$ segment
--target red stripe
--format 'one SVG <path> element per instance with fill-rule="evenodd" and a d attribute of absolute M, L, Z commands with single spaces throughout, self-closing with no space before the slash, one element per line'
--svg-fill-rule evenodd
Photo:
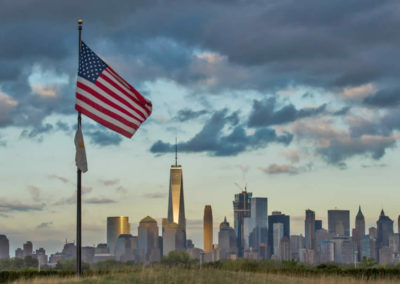
<path fill-rule="evenodd" d="M 75 109 L 79 112 L 87 116 L 106 127 L 115 131 L 129 138 L 131 138 L 132 137 L 134 133 L 131 133 L 109 122 L 99 117 L 87 110 L 78 105 L 75 105 Z"/>
<path fill-rule="evenodd" d="M 146 118 L 146 116 L 139 110 L 130 104 L 124 99 L 122 98 L 114 92 L 112 91 L 104 85 L 102 84 L 98 81 L 97 80 L 94 84 L 108 94 L 121 102 L 131 109 L 132 109 L 145 120 Z"/>
<path fill-rule="evenodd" d="M 116 73 L 112 68 L 108 66 L 106 69 L 108 69 L 113 72 L 110 72 L 110 74 L 119 81 L 120 81 L 124 82 L 135 95 L 142 101 L 142 105 L 145 105 L 146 103 L 146 99 L 130 84 Z"/>
<path fill-rule="evenodd" d="M 140 123 L 144 121 L 145 120 L 135 116 L 134 115 L 122 107 L 116 104 L 103 96 L 88 86 L 80 82 L 77 82 L 77 87 L 82 89 L 89 93 L 100 100 L 123 113 L 139 121 Z"/>
<path fill-rule="evenodd" d="M 137 130 L 138 128 L 139 127 L 135 124 L 129 121 L 117 114 L 97 104 L 86 97 L 78 93 L 76 93 L 76 98 L 86 103 L 100 112 L 101 112 L 109 116 L 126 125 Z"/>
<path fill-rule="evenodd" d="M 103 73 L 99 76 L 106 81 L 122 93 L 124 94 L 135 103 L 143 107 L 144 107 L 144 105 L 143 103 L 138 101 L 133 95 L 127 92 L 121 86 L 117 84 L 112 80 L 106 76 Z"/>

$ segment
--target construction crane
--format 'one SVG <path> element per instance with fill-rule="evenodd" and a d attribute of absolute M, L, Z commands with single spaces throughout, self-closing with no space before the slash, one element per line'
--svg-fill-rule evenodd
<path fill-rule="evenodd" d="M 240 189 L 243 191 L 247 192 L 247 185 L 246 183 L 243 189 L 239 184 L 235 182 L 234 184 Z"/>

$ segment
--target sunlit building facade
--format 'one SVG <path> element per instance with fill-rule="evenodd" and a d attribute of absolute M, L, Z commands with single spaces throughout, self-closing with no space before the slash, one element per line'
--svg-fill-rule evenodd
<path fill-rule="evenodd" d="M 130 229 L 129 218 L 125 216 L 118 216 L 116 217 L 107 217 L 107 245 L 109 249 L 110 254 L 114 255 L 115 246 L 118 239 L 121 234 L 130 234 Z"/>
<path fill-rule="evenodd" d="M 204 209 L 203 224 L 203 232 L 204 252 L 207 253 L 211 253 L 213 248 L 213 221 L 212 210 L 211 205 L 206 205 Z"/>

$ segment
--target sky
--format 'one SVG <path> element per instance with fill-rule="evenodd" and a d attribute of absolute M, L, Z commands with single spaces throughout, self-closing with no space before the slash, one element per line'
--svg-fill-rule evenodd
<path fill-rule="evenodd" d="M 174 162 L 174 143 L 178 140 L 178 161 L 183 167 L 184 191 L 188 238 L 192 238 L 198 247 L 202 247 L 202 222 L 204 205 L 211 204 L 214 218 L 214 242 L 217 242 L 218 227 L 225 217 L 233 225 L 232 197 L 245 185 L 256 197 L 268 197 L 268 212 L 278 210 L 291 216 L 291 234 L 304 234 L 305 209 L 312 209 L 327 228 L 327 209 L 351 209 L 351 227 L 360 204 L 366 219 L 366 227 L 375 226 L 381 209 L 396 222 L 398 216 L 400 151 L 398 147 L 400 135 L 400 66 L 397 62 L 400 57 L 400 2 L 373 0 L 341 1 L 294 0 L 264 1 L 174 1 L 50 1 L 22 1 L 2 0 L 0 12 L 0 233 L 9 236 L 11 254 L 27 240 L 32 240 L 35 249 L 43 246 L 51 253 L 61 250 L 64 242 L 75 240 L 76 184 L 75 150 L 73 140 L 77 118 L 74 106 L 78 59 L 78 42 L 77 19 L 84 19 L 82 38 L 92 50 L 153 103 L 153 113 L 130 140 L 84 117 L 82 127 L 85 139 L 89 171 L 83 175 L 83 246 L 106 242 L 106 216 L 128 216 L 135 236 L 139 220 L 149 215 L 159 221 L 167 215 L 169 168 Z"/>

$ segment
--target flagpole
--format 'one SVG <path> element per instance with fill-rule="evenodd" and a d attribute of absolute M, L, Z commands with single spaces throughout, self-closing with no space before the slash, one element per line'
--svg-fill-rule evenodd
<path fill-rule="evenodd" d="M 81 171 L 78 167 L 77 170 L 77 209 L 76 238 L 76 272 L 78 278 L 82 275 L 81 252 L 81 175 Z M 79 53 L 78 65 L 79 67 L 79 62 L 81 51 L 81 41 L 82 43 L 81 37 L 83 20 L 79 19 L 78 21 L 79 40 L 79 49 L 78 47 Z M 78 112 L 78 130 L 81 126 L 81 114 L 82 113 Z"/>

